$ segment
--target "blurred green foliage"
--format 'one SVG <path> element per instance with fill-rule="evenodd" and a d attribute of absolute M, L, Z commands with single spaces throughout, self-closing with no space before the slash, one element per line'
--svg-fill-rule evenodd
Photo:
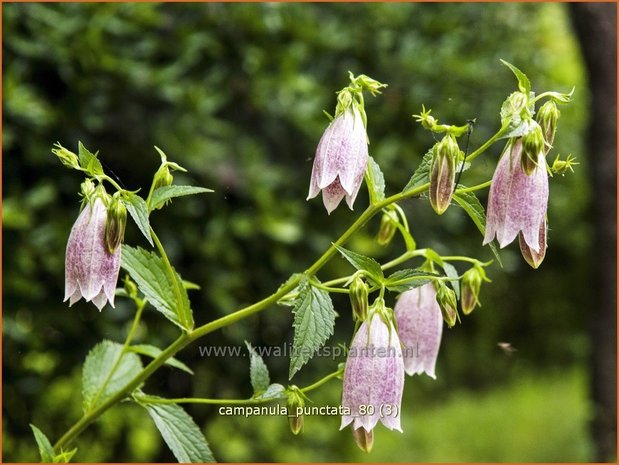
<path fill-rule="evenodd" d="M 327 217 L 319 199 L 305 203 L 314 150 L 327 121 L 321 110 L 334 111 L 335 92 L 347 84 L 347 72 L 364 73 L 390 85 L 382 95 L 366 101 L 371 154 L 383 168 L 390 194 L 402 187 L 434 139 L 410 118 L 425 103 L 442 122 L 457 124 L 477 118 L 470 148 L 477 147 L 498 128 L 499 104 L 515 88 L 515 79 L 498 61 L 501 57 L 527 72 L 536 91 L 576 89 L 575 103 L 563 108 L 555 151 L 578 155 L 577 174 L 551 179 L 549 251 L 540 271 L 529 270 L 514 245 L 501 252 L 504 268 L 495 265 L 489 273 L 493 283 L 482 288 L 482 307 L 445 335 L 437 370 L 439 382 L 407 378 L 405 436 L 378 431 L 375 455 L 360 457 L 347 431 L 338 433 L 336 419 L 307 420 L 305 434 L 293 440 L 278 417 L 248 421 L 219 417 L 214 408 L 187 408 L 205 429 L 215 452 L 224 460 L 588 460 L 588 445 L 584 430 L 588 410 L 583 385 L 588 344 L 585 321 L 590 294 L 588 250 L 590 234 L 587 153 L 582 141 L 587 96 L 580 57 L 562 4 L 39 4 L 3 4 L 3 368 L 3 455 L 6 461 L 37 460 L 28 423 L 33 422 L 54 441 L 80 416 L 79 366 L 90 348 L 103 337 L 123 341 L 134 310 L 124 301 L 100 313 L 82 301 L 69 310 L 63 302 L 64 247 L 78 208 L 79 176 L 65 169 L 49 152 L 54 141 L 75 149 L 81 139 L 129 189 L 147 189 L 159 159 L 154 144 L 191 171 L 175 180 L 216 189 L 215 194 L 178 200 L 151 218 L 182 277 L 203 286 L 191 294 L 196 322 L 203 323 L 270 294 L 292 273 L 305 269 L 356 217 L 343 206 Z M 173 461 L 142 411 L 125 404 L 115 407 L 78 439 L 78 461 Z M 203 359 L 194 345 L 178 356 L 197 372 L 194 378 L 164 368 L 149 381 L 147 391 L 165 396 L 249 397 L 248 358 Z M 477 231 L 461 209 L 454 207 L 438 219 L 424 198 L 403 203 L 418 244 L 449 253 L 491 258 Z M 278 345 L 291 341 L 291 313 L 283 306 L 209 336 L 203 344 Z M 176 330 L 155 312 L 147 312 L 135 338 L 163 347 L 176 337 Z M 352 240 L 349 247 L 386 261 L 399 253 L 401 242 L 380 249 L 374 242 L 378 218 Z M 468 185 L 490 177 L 501 148 L 496 146 L 461 179 Z M 294 377 L 296 385 L 308 384 L 336 367 L 339 361 L 315 360 Z M 352 329 L 347 300 L 338 295 L 333 299 L 340 316 L 333 344 L 348 340 Z M 268 358 L 273 381 L 287 383 L 288 359 Z M 335 259 L 321 274 L 325 279 L 350 272 L 344 260 Z M 318 400 L 338 404 L 339 384 L 333 381 Z M 126 242 L 146 246 L 136 227 L 127 228 Z M 503 340 L 518 349 L 509 357 L 496 346 Z M 515 428 L 503 431 L 494 425 L 497 417 Z M 362 192 L 355 207 L 357 214 L 367 203 Z M 552 377 L 534 375 L 552 370 Z M 462 419 L 477 414 L 470 424 Z"/>

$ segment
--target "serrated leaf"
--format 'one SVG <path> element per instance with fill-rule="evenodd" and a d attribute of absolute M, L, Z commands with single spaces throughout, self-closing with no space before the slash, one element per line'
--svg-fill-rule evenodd
<path fill-rule="evenodd" d="M 270 378 L 268 369 L 262 358 L 255 350 L 249 342 L 245 341 L 248 350 L 250 355 L 250 379 L 254 394 L 256 395 L 266 391 L 270 384 Z"/>
<path fill-rule="evenodd" d="M 432 277 L 437 277 L 437 275 L 416 269 L 403 269 L 395 272 L 386 278 L 385 285 L 388 290 L 395 292 L 403 292 L 432 282 Z"/>
<path fill-rule="evenodd" d="M 54 461 L 55 454 L 52 445 L 48 439 L 42 431 L 32 424 L 29 424 L 33 432 L 36 443 L 37 443 L 42 463 L 43 462 L 50 463 Z"/>
<path fill-rule="evenodd" d="M 335 248 L 342 254 L 342 256 L 358 270 L 363 271 L 378 284 L 381 284 L 384 280 L 384 275 L 380 265 L 377 261 L 372 258 L 351 251 L 335 244 L 334 243 Z"/>
<path fill-rule="evenodd" d="M 134 221 L 151 246 L 154 246 L 150 231 L 149 214 L 146 203 L 140 196 L 134 194 L 130 194 L 122 199 L 125 201 L 123 202 Z"/>
<path fill-rule="evenodd" d="M 371 204 L 381 201 L 385 199 L 385 183 L 384 176 L 377 162 L 370 156 L 368 159 L 368 164 L 366 172 L 369 182 L 369 189 Z"/>
<path fill-rule="evenodd" d="M 129 346 L 129 348 L 132 352 L 154 358 L 158 357 L 162 352 L 158 347 L 146 344 L 139 344 L 135 345 Z M 190 374 L 193 375 L 194 373 L 188 366 L 179 360 L 173 357 L 166 360 L 165 364 L 172 367 L 177 368 Z"/>
<path fill-rule="evenodd" d="M 443 261 L 441 265 L 447 277 L 452 278 L 449 282 L 455 293 L 458 300 L 460 299 L 460 289 L 458 277 L 459 277 L 457 270 L 454 266 L 447 262 Z"/>
<path fill-rule="evenodd" d="M 506 61 L 501 59 L 501 63 L 508 67 L 512 71 L 516 77 L 518 81 L 518 86 L 520 91 L 528 95 L 531 90 L 531 84 L 527 76 L 519 69 L 510 63 Z"/>
<path fill-rule="evenodd" d="M 127 271 L 138 286 L 139 290 L 144 294 L 152 305 L 167 318 L 175 324 L 188 331 L 193 328 L 194 323 L 187 292 L 183 285 L 180 276 L 174 270 L 174 278 L 170 276 L 162 259 L 154 253 L 147 251 L 139 247 L 135 248 L 123 244 L 121 256 L 121 266 Z M 172 280 L 176 279 L 176 285 Z"/>
<path fill-rule="evenodd" d="M 282 384 L 275 383 L 268 386 L 266 390 L 262 393 L 254 398 L 257 399 L 283 399 L 287 398 L 286 391 L 285 387 Z"/>
<path fill-rule="evenodd" d="M 179 463 L 190 463 L 215 462 L 214 458 L 207 442 L 200 429 L 189 415 L 185 412 L 183 408 L 176 404 L 169 404 L 145 403 L 139 402 L 149 413 L 161 435 Z"/>
<path fill-rule="evenodd" d="M 307 280 L 299 286 L 299 293 L 293 309 L 294 317 L 293 327 L 294 331 L 293 349 L 290 362 L 289 379 L 291 379 L 298 370 L 313 357 L 315 353 L 327 340 L 333 333 L 336 315 L 329 293 L 313 286 Z"/>
<path fill-rule="evenodd" d="M 89 175 L 94 176 L 103 175 L 104 173 L 103 167 L 98 159 L 96 154 L 91 153 L 88 149 L 85 148 L 81 142 L 78 142 L 78 154 L 80 167 L 85 170 Z"/>
<path fill-rule="evenodd" d="M 482 236 L 485 236 L 486 226 L 486 219 L 485 210 L 473 192 L 456 192 L 453 197 L 456 201 L 465 211 L 470 217 L 480 232 Z M 502 262 L 499 256 L 497 247 L 493 241 L 488 244 L 492 252 L 500 265 L 502 267 Z"/>
<path fill-rule="evenodd" d="M 434 152 L 433 148 L 430 148 L 423 157 L 419 165 L 415 171 L 411 178 L 407 184 L 404 188 L 402 192 L 406 192 L 421 186 L 429 182 L 429 175 L 432 163 Z"/>
<path fill-rule="evenodd" d="M 108 340 L 104 340 L 96 345 L 89 353 L 84 364 L 82 378 L 83 407 L 85 412 L 89 412 L 113 395 L 124 388 L 142 368 L 142 364 L 138 356 L 132 352 L 123 353 L 123 345 Z"/>
<path fill-rule="evenodd" d="M 203 193 L 213 192 L 213 190 L 201 187 L 173 185 L 171 186 L 164 186 L 156 189 L 153 193 L 150 201 L 149 208 L 150 211 L 162 206 L 167 201 L 175 197 L 191 195 Z"/>

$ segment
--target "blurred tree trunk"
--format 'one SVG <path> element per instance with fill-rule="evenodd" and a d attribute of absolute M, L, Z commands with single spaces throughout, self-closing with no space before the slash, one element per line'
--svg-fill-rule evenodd
<path fill-rule="evenodd" d="M 591 426 L 596 448 L 595 461 L 614 461 L 616 457 L 617 386 L 616 381 L 616 178 L 616 65 L 616 4 L 602 3 L 571 3 L 570 8 L 572 21 L 579 39 L 588 74 L 590 97 L 590 120 L 587 139 L 590 159 L 590 179 L 592 184 L 594 233 L 591 259 L 593 266 L 595 288 L 593 294 L 595 299 L 591 307 L 590 333 L 592 344 L 591 361 L 591 392 L 594 408 L 594 415 Z"/>

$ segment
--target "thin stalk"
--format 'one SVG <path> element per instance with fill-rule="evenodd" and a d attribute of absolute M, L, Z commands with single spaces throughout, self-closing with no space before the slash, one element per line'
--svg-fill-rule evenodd
<path fill-rule="evenodd" d="M 483 183 L 473 186 L 470 187 L 457 189 L 455 192 L 456 195 L 460 193 L 474 192 L 475 191 L 484 189 L 488 187 L 492 184 L 492 180 L 490 180 Z"/>

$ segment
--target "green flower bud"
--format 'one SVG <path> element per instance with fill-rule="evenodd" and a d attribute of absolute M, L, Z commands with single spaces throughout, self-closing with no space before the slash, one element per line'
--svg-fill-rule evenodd
<path fill-rule="evenodd" d="M 540 153 L 545 153 L 545 145 L 544 136 L 541 127 L 536 123 L 532 121 L 534 127 L 531 132 L 523 136 L 523 147 L 520 160 L 523 171 L 529 176 L 535 171 Z"/>
<path fill-rule="evenodd" d="M 170 186 L 173 182 L 173 177 L 170 171 L 169 167 L 169 163 L 163 163 L 154 175 L 153 180 L 151 191 L 153 192 L 158 188 Z M 166 201 L 166 202 L 160 204 L 155 208 L 160 209 L 170 201 Z"/>
<path fill-rule="evenodd" d="M 397 229 L 398 220 L 397 215 L 393 210 L 382 214 L 381 222 L 377 236 L 377 241 L 379 245 L 384 246 L 388 245 L 393 238 Z"/>
<path fill-rule="evenodd" d="M 549 100 L 541 106 L 537 114 L 536 119 L 542 129 L 546 143 L 545 146 L 545 151 L 547 154 L 553 144 L 556 132 L 558 120 L 560 116 L 560 112 L 555 102 L 551 100 Z"/>
<path fill-rule="evenodd" d="M 124 281 L 124 286 L 123 286 L 128 295 L 133 298 L 136 298 L 138 294 L 138 290 L 137 286 L 134 281 L 130 279 L 131 278 L 127 275 L 126 274 Z"/>
<path fill-rule="evenodd" d="M 356 275 L 349 288 L 349 293 L 353 314 L 354 321 L 365 321 L 367 316 L 368 302 L 368 287 L 362 278 L 358 275 Z"/>
<path fill-rule="evenodd" d="M 573 166 L 580 164 L 574 161 L 577 159 L 571 155 L 567 156 L 566 160 L 561 160 L 558 154 L 557 157 L 554 161 L 552 165 L 551 170 L 554 174 L 559 174 L 563 176 L 569 171 L 574 172 Z"/>
<path fill-rule="evenodd" d="M 436 299 L 440 306 L 444 321 L 447 323 L 448 327 L 452 327 L 455 325 L 457 318 L 457 301 L 455 293 L 452 288 L 447 287 L 442 281 L 438 281 L 438 285 Z"/>
<path fill-rule="evenodd" d="M 112 198 L 110 203 L 107 208 L 107 217 L 105 229 L 105 242 L 107 249 L 110 254 L 113 254 L 117 248 L 123 241 L 127 218 L 127 213 L 126 208 L 120 199 L 118 195 L 114 195 Z"/>
<path fill-rule="evenodd" d="M 454 192 L 456 171 L 456 162 L 460 153 L 458 145 L 455 139 L 450 135 L 446 135 L 434 148 L 434 154 L 430 174 L 430 186 L 429 190 L 430 202 L 436 213 L 442 215 L 449 206 Z"/>
<path fill-rule="evenodd" d="M 373 447 L 373 441 L 374 439 L 373 434 L 373 430 L 367 431 L 365 429 L 362 425 L 361 427 L 352 430 L 354 440 L 359 448 L 366 453 L 370 453 Z"/>
<path fill-rule="evenodd" d="M 79 169 L 79 160 L 77 155 L 69 150 L 63 147 L 60 143 L 56 143 L 54 147 L 58 147 L 52 149 L 52 153 L 58 157 L 62 164 L 70 168 L 75 169 Z"/>
<path fill-rule="evenodd" d="M 480 305 L 479 298 L 479 294 L 482 282 L 484 280 L 483 269 L 475 266 L 465 272 L 461 280 L 461 307 L 464 314 L 467 315 L 473 311 L 477 305 Z"/>
<path fill-rule="evenodd" d="M 304 396 L 298 388 L 297 386 L 290 386 L 287 392 L 288 394 L 287 407 L 289 426 L 291 431 L 294 435 L 298 435 L 303 430 L 304 422 L 304 417 L 301 412 L 305 404 Z"/>
<path fill-rule="evenodd" d="M 85 199 L 89 199 L 94 193 L 96 191 L 96 187 L 94 183 L 91 179 L 87 178 L 81 185 L 81 194 Z"/>
<path fill-rule="evenodd" d="M 523 113 L 529 113 L 524 111 L 527 107 L 528 101 L 528 96 L 521 92 L 514 92 L 506 99 L 502 105 L 500 113 L 502 121 L 510 120 L 515 123 L 519 123 L 523 117 Z"/>

